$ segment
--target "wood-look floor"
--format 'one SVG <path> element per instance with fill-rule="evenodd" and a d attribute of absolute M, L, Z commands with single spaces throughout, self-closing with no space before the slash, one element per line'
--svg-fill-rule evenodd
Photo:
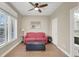
<path fill-rule="evenodd" d="M 56 47 L 55 45 L 51 44 L 47 44 L 46 47 L 46 51 L 26 51 L 25 49 L 25 45 L 22 43 L 20 44 L 10 52 L 4 57 L 67 57 L 64 53 L 57 48 Z"/>

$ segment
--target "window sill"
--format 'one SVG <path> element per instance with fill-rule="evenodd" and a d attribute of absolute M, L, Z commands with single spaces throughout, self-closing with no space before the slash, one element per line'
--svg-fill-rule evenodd
<path fill-rule="evenodd" d="M 1 45 L 0 44 L 0 48 L 2 48 L 6 46 L 16 40 L 17 39 L 10 41 Z"/>

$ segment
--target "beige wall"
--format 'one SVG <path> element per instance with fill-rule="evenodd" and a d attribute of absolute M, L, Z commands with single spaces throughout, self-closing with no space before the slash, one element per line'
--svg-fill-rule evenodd
<path fill-rule="evenodd" d="M 70 25 L 69 27 L 70 23 L 70 9 L 71 9 L 77 5 L 77 3 L 63 3 L 60 7 L 56 9 L 54 13 L 52 14 L 51 19 L 51 20 L 55 18 L 59 19 L 58 20 L 58 46 L 69 54 L 70 54 Z M 49 33 L 52 34 L 51 32 Z M 51 29 L 51 27 L 49 28 Z M 49 30 L 51 31 L 53 30 Z"/>
<path fill-rule="evenodd" d="M 48 34 L 49 30 L 48 31 L 49 27 L 49 17 L 47 16 L 25 16 L 27 17 L 23 17 L 22 22 L 22 29 L 24 29 L 25 33 L 28 32 L 45 32 L 48 36 L 49 32 Z M 31 26 L 31 22 L 33 21 L 39 21 L 40 23 L 40 28 L 38 29 L 32 29 Z"/>
<path fill-rule="evenodd" d="M 10 14 L 16 17 L 17 17 L 17 23 L 18 21 L 17 26 L 18 37 L 17 40 L 16 40 L 12 42 L 7 43 L 7 44 L 2 47 L 0 47 L 0 56 L 2 56 L 4 54 L 15 45 L 19 42 L 21 41 L 20 38 L 20 34 L 21 30 L 20 32 L 21 26 L 21 20 L 22 16 L 15 11 L 6 3 L 0 3 L 0 8 L 6 11 Z"/>

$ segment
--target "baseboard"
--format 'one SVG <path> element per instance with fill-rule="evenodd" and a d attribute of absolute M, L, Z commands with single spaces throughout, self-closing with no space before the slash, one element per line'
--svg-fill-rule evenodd
<path fill-rule="evenodd" d="M 21 41 L 20 41 L 12 47 L 0 56 L 3 57 L 9 53 L 11 51 L 18 45 L 19 45 Z"/>
<path fill-rule="evenodd" d="M 52 44 L 54 45 L 64 53 L 69 57 L 71 57 L 71 55 L 69 54 L 64 50 L 57 45 L 53 42 Z"/>
<path fill-rule="evenodd" d="M 70 54 L 69 54 L 64 50 L 61 48 L 57 46 L 58 50 L 59 49 L 69 57 L 70 57 Z"/>

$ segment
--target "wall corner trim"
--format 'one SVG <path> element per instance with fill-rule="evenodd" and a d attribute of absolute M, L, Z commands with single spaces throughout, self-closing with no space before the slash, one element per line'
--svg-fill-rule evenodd
<path fill-rule="evenodd" d="M 18 45 L 19 45 L 21 41 L 20 41 L 17 43 L 7 51 L 0 56 L 3 57 L 9 53 L 11 51 Z"/>

